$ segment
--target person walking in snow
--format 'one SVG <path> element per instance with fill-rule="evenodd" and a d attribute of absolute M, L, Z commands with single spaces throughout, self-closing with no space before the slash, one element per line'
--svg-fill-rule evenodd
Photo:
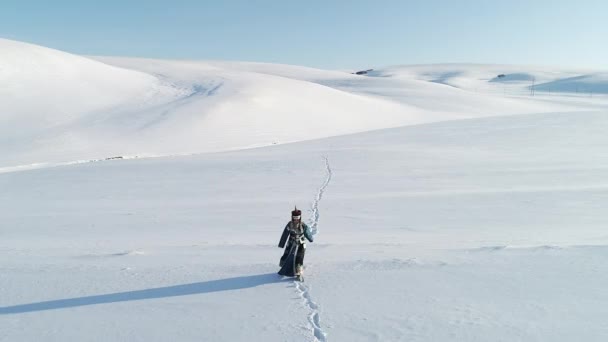
<path fill-rule="evenodd" d="M 291 219 L 286 225 L 283 231 L 278 247 L 283 248 L 287 242 L 287 244 L 279 265 L 281 268 L 278 274 L 291 277 L 295 276 L 301 279 L 303 271 L 303 264 L 306 247 L 306 240 L 313 242 L 313 237 L 310 229 L 301 219 L 301 211 L 296 208 L 292 211 Z"/>

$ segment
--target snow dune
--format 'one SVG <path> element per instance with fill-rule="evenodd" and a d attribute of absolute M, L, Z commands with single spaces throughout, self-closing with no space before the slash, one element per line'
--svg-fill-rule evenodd
<path fill-rule="evenodd" d="M 426 121 L 420 111 L 388 101 L 349 93 L 310 82 L 265 74 L 236 70 L 204 62 L 126 61 L 151 67 L 143 72 L 123 68 L 49 49 L 5 40 L 0 42 L 2 73 L 0 78 L 6 86 L 0 90 L 3 144 L 10 146 L 2 166 L 15 166 L 34 163 L 106 158 L 119 155 L 161 155 L 209 152 L 291 142 Z"/>
<path fill-rule="evenodd" d="M 582 93 L 605 93 L 608 82 L 605 71 L 597 71 L 581 69 L 558 69 L 545 67 L 531 66 L 460 64 L 439 64 L 432 65 L 395 66 L 376 70 L 370 75 L 381 77 L 415 79 L 447 85 L 460 89 L 476 92 L 524 96 L 530 94 L 530 87 L 534 86 L 541 96 L 543 92 Z"/>
<path fill-rule="evenodd" d="M 158 78 L 145 73 L 114 67 L 86 58 L 30 44 L 0 39 L 0 105 L 2 130 L 3 136 L 12 133 L 15 129 L 40 130 L 63 124 L 74 120 L 91 113 L 98 113 L 116 108 L 168 101 L 182 94 L 174 88 L 162 84 Z"/>
<path fill-rule="evenodd" d="M 496 82 L 489 82 L 498 73 L 519 70 L 511 66 L 450 65 L 395 67 L 375 70 L 367 76 L 295 66 L 258 63 L 230 62 L 171 61 L 106 57 L 86 58 L 34 45 L 2 39 L 0 43 L 0 141 L 4 147 L 0 169 L 28 169 L 34 164 L 49 164 L 102 159 L 118 156 L 159 156 L 224 151 L 301 141 L 379 129 L 446 120 L 486 116 L 596 109 L 592 104 L 551 101 L 523 96 L 529 84 L 515 81 L 518 96 L 507 96 Z M 556 74 L 546 70 L 530 70 L 540 82 L 553 82 L 565 75 L 573 77 L 573 73 L 563 72 Z M 601 79 L 595 76 L 596 87 L 601 87 Z"/>

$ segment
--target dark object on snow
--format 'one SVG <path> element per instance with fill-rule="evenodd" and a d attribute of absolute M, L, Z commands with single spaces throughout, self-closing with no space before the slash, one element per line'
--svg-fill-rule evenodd
<path fill-rule="evenodd" d="M 301 211 L 296 208 L 292 212 L 292 220 L 287 223 L 282 234 L 278 247 L 283 248 L 287 242 L 287 245 L 283 255 L 280 260 L 280 266 L 281 268 L 277 274 L 290 277 L 301 276 L 303 267 L 303 262 L 306 249 L 305 241 L 307 240 L 313 243 L 313 238 L 310 229 L 306 224 L 301 222 Z"/>
<path fill-rule="evenodd" d="M 352 73 L 352 74 L 361 75 L 365 75 L 370 72 L 374 70 L 372 69 L 366 69 L 368 70 L 363 70 Z"/>
<path fill-rule="evenodd" d="M 497 74 L 497 78 L 503 78 L 507 75 L 503 74 L 499 74 L 498 76 Z"/>

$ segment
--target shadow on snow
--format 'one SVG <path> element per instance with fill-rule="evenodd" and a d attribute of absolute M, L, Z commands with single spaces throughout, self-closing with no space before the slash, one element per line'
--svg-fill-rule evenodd
<path fill-rule="evenodd" d="M 24 304 L 4 307 L 0 307 L 0 315 L 25 313 L 48 310 L 60 309 L 83 306 L 140 300 L 173 297 L 243 289 L 250 288 L 262 285 L 282 282 L 290 279 L 284 279 L 275 273 L 245 276 L 179 285 L 107 294 L 55 300 Z"/>

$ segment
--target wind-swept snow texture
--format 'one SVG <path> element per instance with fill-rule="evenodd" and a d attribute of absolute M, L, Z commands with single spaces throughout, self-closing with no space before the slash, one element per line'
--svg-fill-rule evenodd
<path fill-rule="evenodd" d="M 531 97 L 529 74 L 538 86 L 591 74 L 600 85 L 602 72 L 507 66 L 471 65 L 400 66 L 374 70 L 368 76 L 291 66 L 254 63 L 177 61 L 112 58 L 85 58 L 23 43 L 0 40 L 0 150 L 0 274 L 0 341 L 327 341 L 603 341 L 607 340 L 608 227 L 608 153 L 608 99 L 603 95 L 539 90 Z M 276 275 L 281 250 L 275 247 L 294 204 L 310 210 L 304 213 L 317 235 L 307 248 L 304 284 Z M 508 80 L 493 80 L 502 73 Z"/>

